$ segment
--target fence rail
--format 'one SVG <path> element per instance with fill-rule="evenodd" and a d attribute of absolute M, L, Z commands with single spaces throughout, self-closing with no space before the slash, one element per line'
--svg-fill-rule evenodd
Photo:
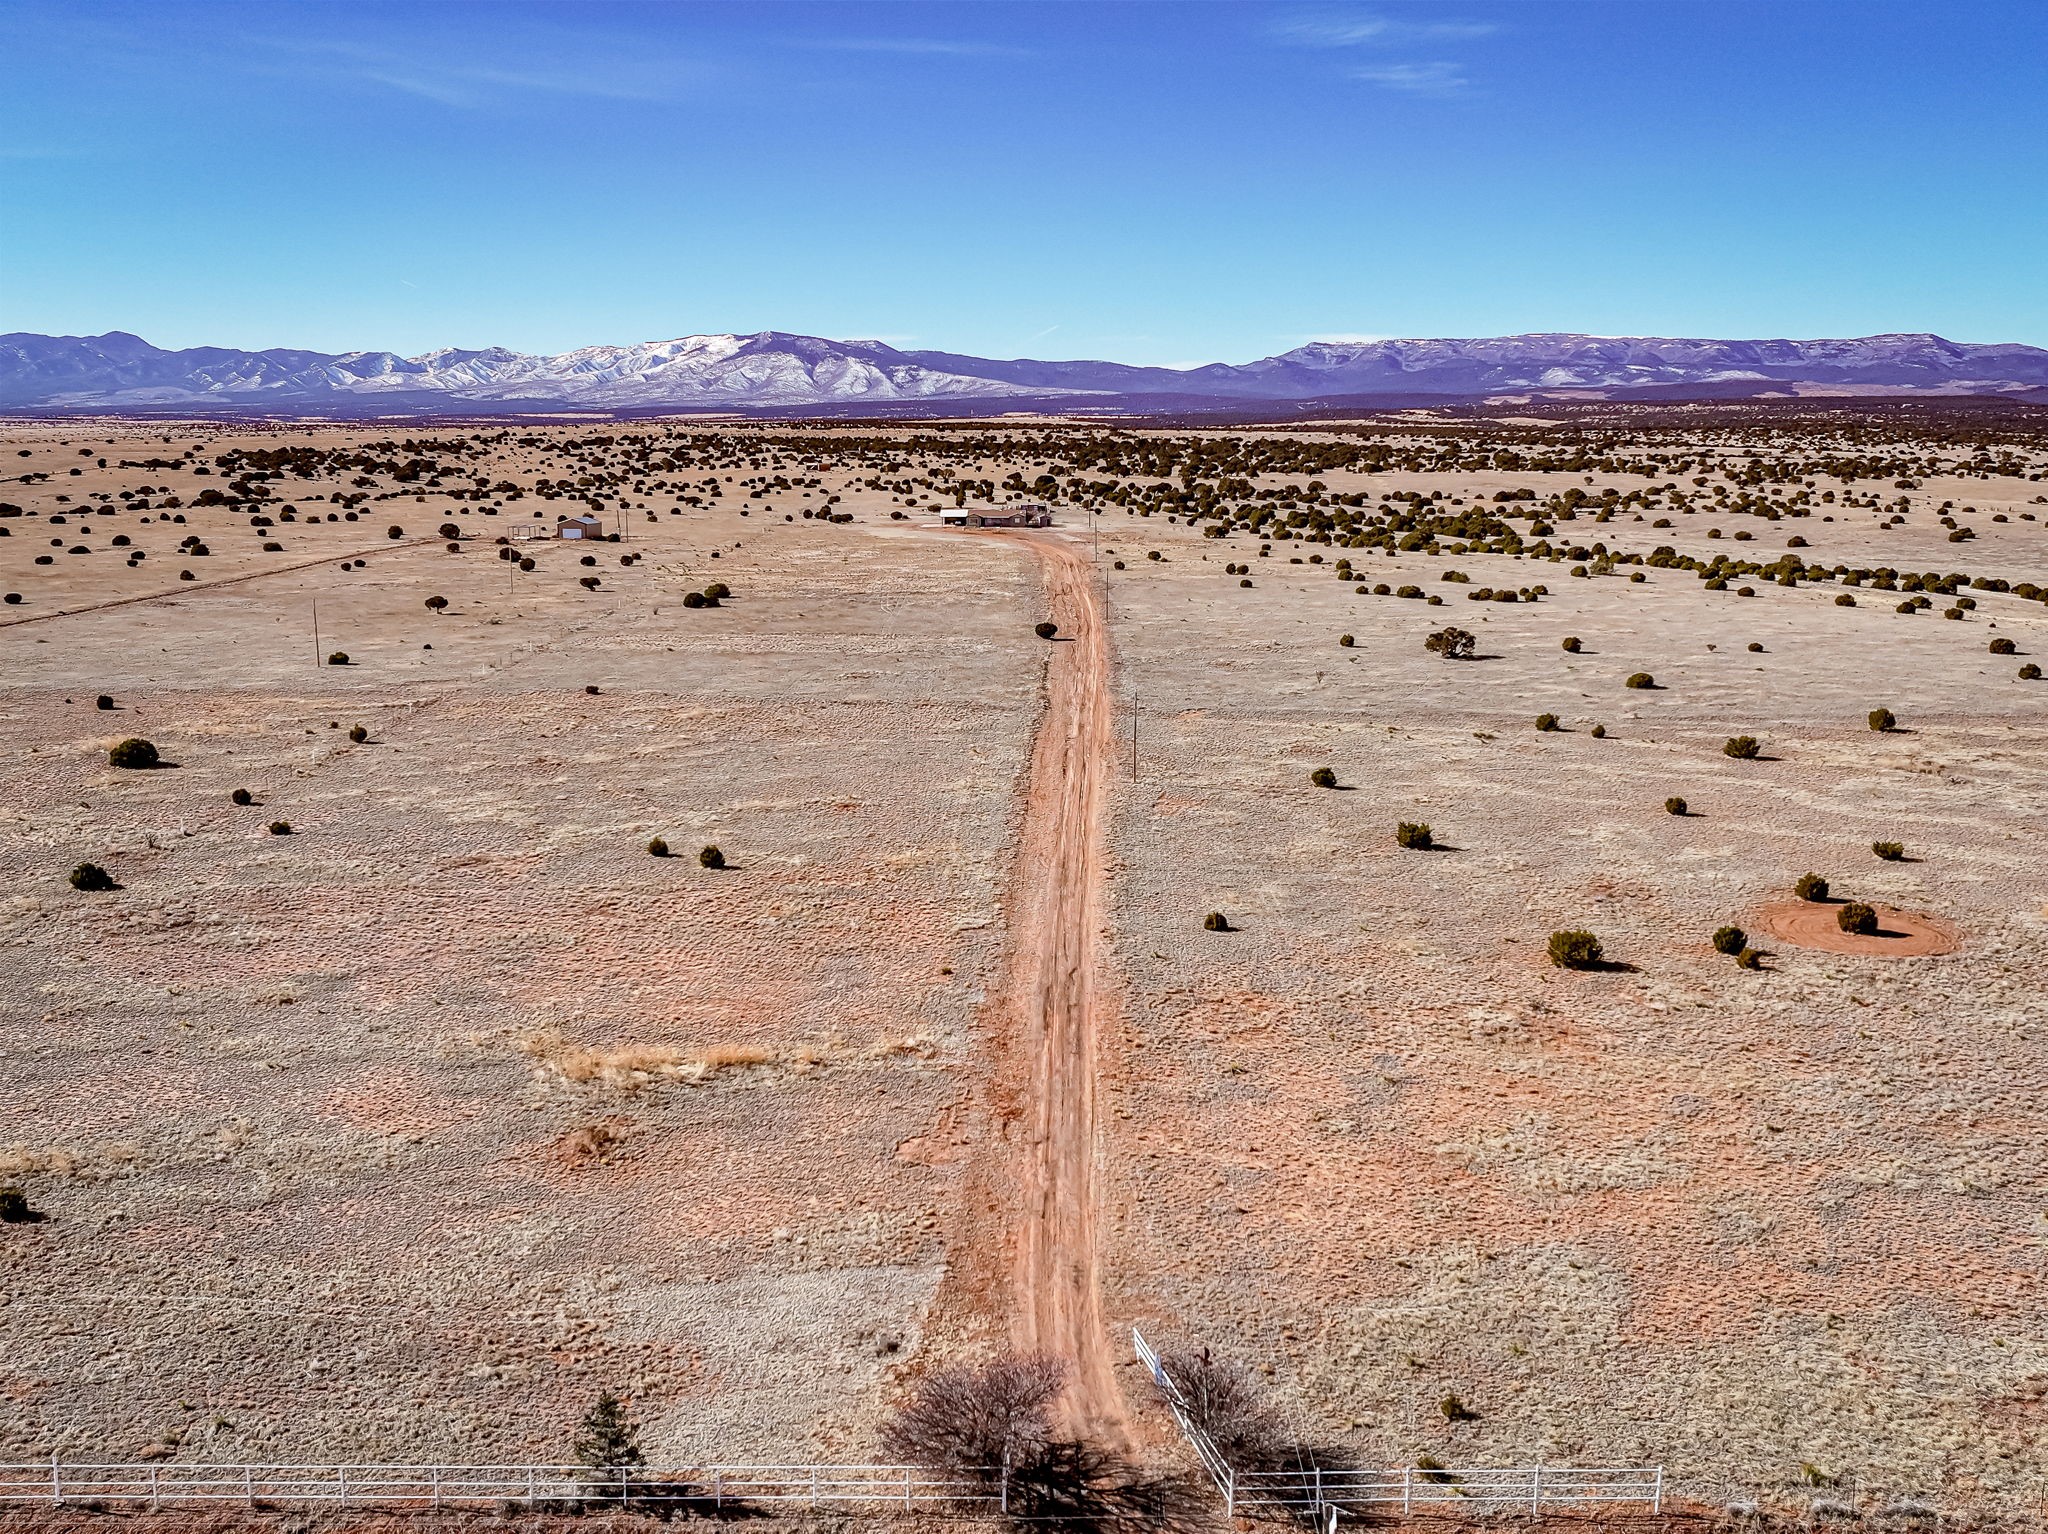
<path fill-rule="evenodd" d="M 1286 1517 L 1331 1526 L 1339 1515 L 1457 1505 L 1477 1510 L 1529 1509 L 1595 1504 L 1642 1503 L 1661 1513 L 1664 1486 L 1662 1466 L 1588 1467 L 1544 1466 L 1454 1469 L 1420 1465 L 1389 1470 L 1332 1470 L 1313 1466 L 1280 1471 L 1244 1471 L 1232 1466 L 1194 1416 L 1189 1400 L 1148 1341 L 1134 1327 L 1133 1346 L 1189 1444 L 1223 1496 L 1230 1515 Z"/>
<path fill-rule="evenodd" d="M 601 1472 L 561 1465 L 251 1465 L 42 1463 L 0 1465 L 0 1504 L 142 1503 L 155 1506 L 207 1502 L 255 1504 L 315 1503 L 431 1507 L 510 1502 L 621 1502 L 681 1504 L 714 1511 L 732 1505 L 861 1506 L 908 1509 L 939 1504 L 959 1509 L 1006 1510 L 1008 1503 L 1007 1476 L 993 1469 L 984 1476 L 942 1476 L 911 1466 L 813 1464 L 652 1466 Z"/>

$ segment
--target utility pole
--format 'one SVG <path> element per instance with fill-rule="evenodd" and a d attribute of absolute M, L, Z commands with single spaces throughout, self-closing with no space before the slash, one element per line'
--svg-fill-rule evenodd
<path fill-rule="evenodd" d="M 1134 680 L 1132 687 L 1130 712 L 1131 718 L 1131 773 L 1134 783 L 1138 780 L 1139 772 L 1138 737 L 1138 688 Z"/>

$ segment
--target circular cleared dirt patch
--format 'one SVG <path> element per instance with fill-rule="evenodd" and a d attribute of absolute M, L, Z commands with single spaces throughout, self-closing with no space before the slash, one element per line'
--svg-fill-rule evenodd
<path fill-rule="evenodd" d="M 1870 935 L 1843 932 L 1838 925 L 1839 902 L 1812 902 L 1795 899 L 1760 908 L 1756 914 L 1756 925 L 1771 936 L 1787 944 L 1849 955 L 1899 957 L 1940 955 L 1955 951 L 1961 942 L 1956 929 L 1939 919 L 1877 904 L 1878 932 Z"/>

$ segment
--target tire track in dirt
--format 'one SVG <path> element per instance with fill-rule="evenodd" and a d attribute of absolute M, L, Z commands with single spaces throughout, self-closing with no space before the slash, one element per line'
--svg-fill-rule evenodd
<path fill-rule="evenodd" d="M 961 1225 L 935 1311 L 942 1324 L 997 1312 L 1007 1296 L 1009 1343 L 1020 1351 L 1065 1359 L 1072 1371 L 1066 1402 L 1070 1426 L 1113 1448 L 1129 1441 L 1129 1425 L 1102 1311 L 1097 1263 L 1096 1150 L 1096 957 L 1102 924 L 1103 838 L 1109 780 L 1115 758 L 1108 640 L 1095 572 L 1084 554 L 1060 539 L 991 534 L 1029 551 L 1041 564 L 1049 616 L 1061 629 L 1047 661 L 1044 705 L 1027 772 L 1021 824 L 1005 898 L 1007 938 L 1000 980 L 983 1009 L 983 1032 L 992 1054 L 986 1131 L 967 1176 Z"/>

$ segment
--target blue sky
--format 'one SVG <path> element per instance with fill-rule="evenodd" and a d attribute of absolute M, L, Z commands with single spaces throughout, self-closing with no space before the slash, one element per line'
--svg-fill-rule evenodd
<path fill-rule="evenodd" d="M 96 3 L 0 3 L 0 330 L 133 331 L 159 344 L 400 349 L 499 344 L 527 350 L 770 328 L 1000 356 L 1101 357 L 1148 363 L 1251 360 L 1321 336 L 1463 336 L 1549 330 L 1618 334 L 1819 336 L 1930 329 L 1960 340 L 2048 342 L 2048 4 L 2022 0 L 1383 4 L 864 4 Z"/>

